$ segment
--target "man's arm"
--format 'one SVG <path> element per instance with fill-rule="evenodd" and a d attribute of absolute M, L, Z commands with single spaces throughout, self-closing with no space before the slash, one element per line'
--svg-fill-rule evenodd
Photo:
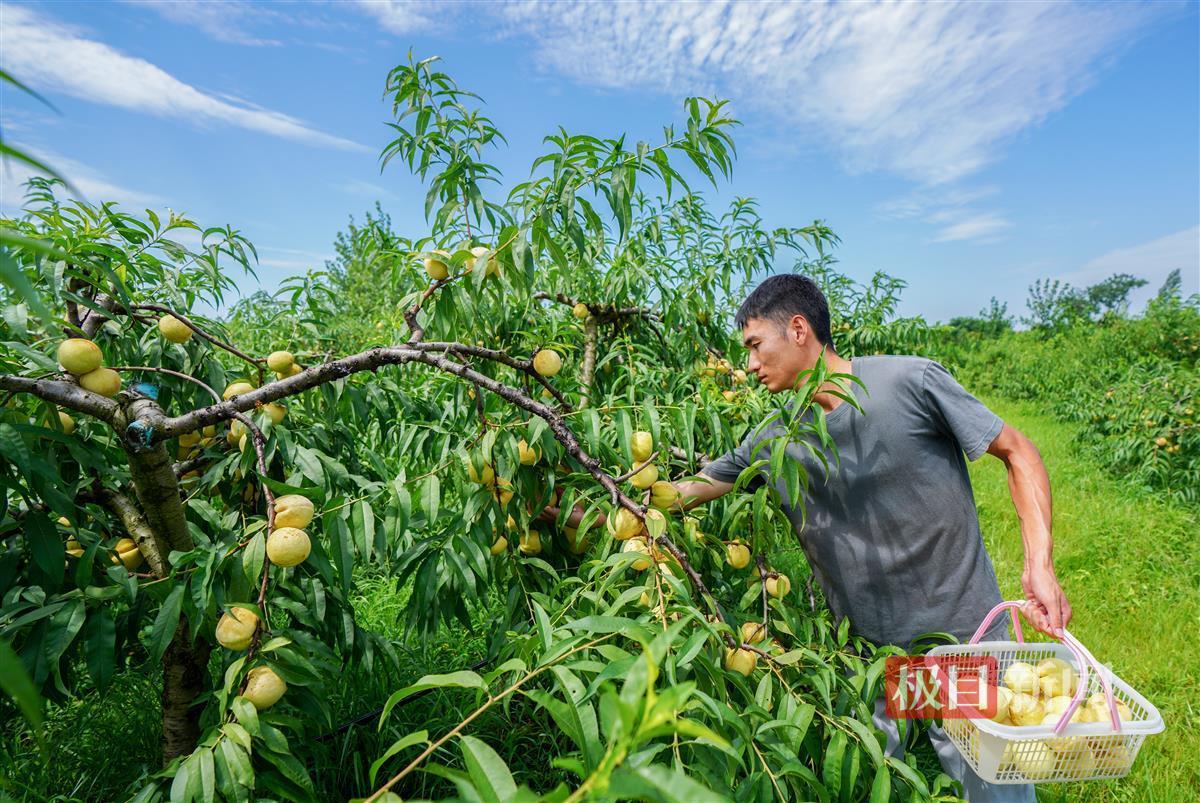
<path fill-rule="evenodd" d="M 1047 634 L 1061 636 L 1062 630 L 1071 620 L 1072 610 L 1055 574 L 1052 553 L 1052 500 L 1049 479 L 1039 451 L 1027 437 L 1006 423 L 986 451 L 1005 463 L 1011 497 L 1019 519 L 1025 556 L 1021 582 L 1029 604 L 1027 610 L 1036 628 Z"/>
<path fill-rule="evenodd" d="M 682 481 L 672 483 L 680 496 L 676 509 L 687 510 L 722 496 L 732 490 L 734 484 L 706 477 L 702 480 Z M 559 507 L 551 505 L 544 508 L 539 517 L 543 522 L 554 522 L 559 514 Z M 584 513 L 583 507 L 576 504 L 569 517 L 567 526 L 577 527 Z M 605 525 L 606 516 L 601 512 L 596 521 L 596 525 Z M 557 495 L 561 497 L 561 489 L 556 489 Z"/>
<path fill-rule="evenodd" d="M 680 497 L 680 503 L 684 511 L 718 498 L 731 491 L 734 486 L 733 483 L 721 481 L 704 475 L 704 479 L 674 482 L 673 484 Z"/>

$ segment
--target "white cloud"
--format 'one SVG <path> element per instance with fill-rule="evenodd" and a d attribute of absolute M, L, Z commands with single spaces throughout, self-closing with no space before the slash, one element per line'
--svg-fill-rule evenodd
<path fill-rule="evenodd" d="M 1147 242 L 1114 250 L 1092 259 L 1076 271 L 1057 277 L 1080 288 L 1092 285 L 1116 273 L 1128 273 L 1148 280 L 1148 285 L 1131 297 L 1135 300 L 1154 294 L 1172 270 L 1180 269 L 1184 296 L 1200 292 L 1200 226 L 1195 226 Z"/>
<path fill-rule="evenodd" d="M 646 0 L 604 4 L 531 0 L 504 5 L 499 12 L 509 21 L 508 34 L 533 38 L 543 68 L 593 86 L 614 88 L 647 87 L 677 94 L 718 92 L 777 113 L 784 123 L 819 135 L 841 154 L 848 170 L 885 170 L 928 184 L 951 181 L 973 173 L 996 158 L 1005 142 L 1059 110 L 1090 84 L 1105 60 L 1164 7 L 1122 4 L 1014 3 L 662 3 Z"/>
<path fill-rule="evenodd" d="M 248 30 L 253 26 L 278 22 L 281 16 L 265 5 L 246 2 L 242 0 L 206 0 L 202 2 L 193 2 L 174 0 L 123 0 L 127 3 L 150 9 L 172 22 L 196 27 L 217 41 L 233 44 L 256 46 L 278 46 L 283 43 L 276 39 L 256 36 Z"/>
<path fill-rule="evenodd" d="M 995 213 L 979 213 L 956 221 L 942 228 L 934 237 L 934 242 L 948 242 L 968 240 L 976 240 L 993 241 L 997 233 L 1006 229 L 1011 225 L 1007 219 Z M 944 222 L 954 219 L 958 215 L 951 214 L 936 222 Z"/>
<path fill-rule="evenodd" d="M 407 34 L 420 29 L 428 27 L 431 23 L 430 13 L 436 4 L 414 0 L 355 0 L 355 5 L 382 25 L 391 34 Z"/>
<path fill-rule="evenodd" d="M 358 143 L 310 128 L 301 121 L 283 113 L 220 99 L 179 80 L 145 60 L 129 56 L 23 7 L 5 3 L 2 7 L 4 15 L 2 61 L 5 70 L 37 88 L 49 88 L 93 102 L 193 122 L 220 123 L 319 146 L 370 153 L 372 149 Z"/>
<path fill-rule="evenodd" d="M 351 180 L 334 185 L 335 189 L 346 194 L 358 197 L 363 197 L 371 199 L 392 199 L 396 197 L 394 193 L 386 188 L 367 181 L 357 180 Z"/>
<path fill-rule="evenodd" d="M 161 197 L 151 193 L 118 185 L 99 172 L 77 161 L 63 155 L 17 143 L 7 143 L 19 149 L 55 170 L 72 184 L 87 202 L 96 203 L 111 201 L 126 207 L 141 208 L 161 206 L 167 202 Z M 34 176 L 45 174 L 25 164 L 9 159 L 0 164 L 0 208 L 13 212 L 19 210 L 24 202 L 24 183 Z M 59 189 L 57 193 L 60 199 L 70 193 L 66 190 Z"/>

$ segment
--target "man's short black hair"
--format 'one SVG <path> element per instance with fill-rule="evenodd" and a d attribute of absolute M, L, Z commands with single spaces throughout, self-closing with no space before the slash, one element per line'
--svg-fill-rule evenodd
<path fill-rule="evenodd" d="M 809 323 L 817 340 L 822 344 L 832 348 L 829 311 L 826 298 L 814 281 L 807 277 L 794 274 L 782 274 L 767 278 L 747 297 L 736 314 L 735 325 L 738 329 L 744 328 L 750 319 L 755 318 L 773 321 L 781 328 L 786 328 L 794 315 L 803 315 Z"/>

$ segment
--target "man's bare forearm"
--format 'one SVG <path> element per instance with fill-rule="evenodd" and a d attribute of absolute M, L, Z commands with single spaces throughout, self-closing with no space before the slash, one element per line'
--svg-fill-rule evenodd
<path fill-rule="evenodd" d="M 1006 462 L 1009 490 L 1020 523 L 1026 566 L 1033 568 L 1049 568 L 1053 566 L 1052 509 L 1052 498 L 1049 477 L 1039 452 L 1031 441 L 1023 438 L 1022 448 L 1015 450 Z"/>

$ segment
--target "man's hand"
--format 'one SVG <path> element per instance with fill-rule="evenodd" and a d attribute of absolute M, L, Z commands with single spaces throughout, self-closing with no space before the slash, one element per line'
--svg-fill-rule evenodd
<path fill-rule="evenodd" d="M 1027 601 L 1024 610 L 1026 615 L 1038 631 L 1050 636 L 1061 638 L 1064 629 L 1070 622 L 1072 615 L 1072 609 L 1059 583 L 1052 567 L 1032 567 L 1027 564 L 1021 576 L 1022 587 Z"/>

